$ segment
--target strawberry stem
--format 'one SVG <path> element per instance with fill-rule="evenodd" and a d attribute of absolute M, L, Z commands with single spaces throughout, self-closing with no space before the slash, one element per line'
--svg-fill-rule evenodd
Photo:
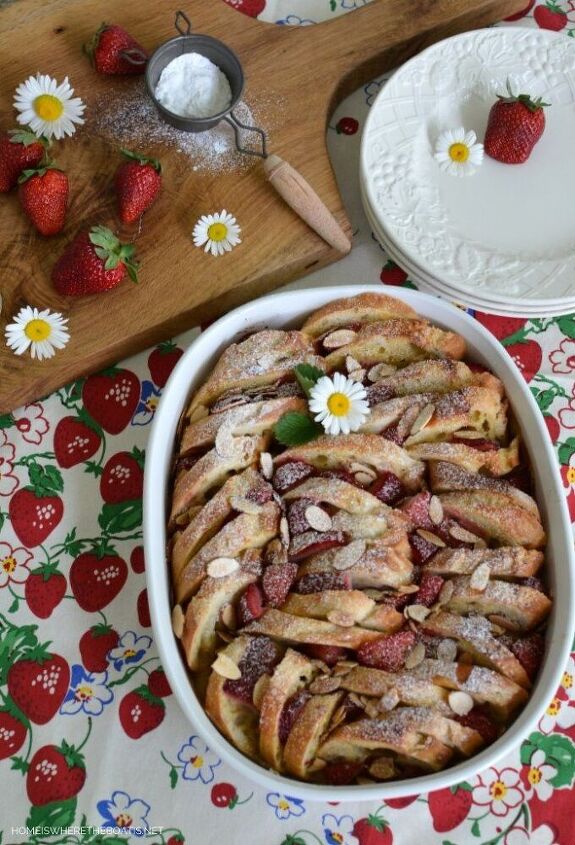
<path fill-rule="evenodd" d="M 88 729 L 86 734 L 81 744 L 76 748 L 76 752 L 80 752 L 86 743 L 91 733 L 92 727 L 92 720 L 91 716 L 88 716 Z"/>

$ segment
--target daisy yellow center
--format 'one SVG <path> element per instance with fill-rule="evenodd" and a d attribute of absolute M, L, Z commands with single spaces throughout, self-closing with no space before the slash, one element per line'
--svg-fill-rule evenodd
<path fill-rule="evenodd" d="M 337 417 L 345 416 L 349 412 L 351 405 L 349 398 L 344 393 L 336 392 L 329 396 L 327 402 L 327 406 L 331 414 Z"/>
<path fill-rule="evenodd" d="M 559 699 L 554 698 L 549 705 L 547 709 L 547 714 L 551 716 L 555 716 L 559 713 L 561 705 Z"/>
<path fill-rule="evenodd" d="M 194 768 L 199 769 L 203 766 L 204 762 L 204 758 L 200 755 L 198 755 L 193 757 L 189 760 Z"/>
<path fill-rule="evenodd" d="M 566 475 L 568 483 L 571 484 L 575 484 L 575 467 L 570 467 L 567 471 Z"/>
<path fill-rule="evenodd" d="M 49 94 L 42 94 L 34 99 L 34 109 L 39 118 L 45 121 L 55 121 L 60 118 L 64 110 L 62 102 L 59 98 Z"/>
<path fill-rule="evenodd" d="M 469 158 L 469 149 L 467 145 L 462 143 L 458 143 L 451 144 L 448 151 L 450 157 L 454 162 L 463 163 Z"/>
<path fill-rule="evenodd" d="M 227 227 L 222 223 L 217 222 L 210 225 L 208 229 L 208 235 L 211 241 L 220 242 L 226 238 L 227 234 Z"/>
<path fill-rule="evenodd" d="M 533 767 L 529 769 L 528 775 L 528 779 L 530 784 L 535 785 L 539 784 L 542 779 L 542 774 L 539 768 Z"/>
<path fill-rule="evenodd" d="M 564 672 L 562 679 L 561 684 L 565 689 L 570 689 L 573 685 L 573 676 L 568 672 Z"/>
<path fill-rule="evenodd" d="M 16 559 L 12 556 L 7 556 L 1 561 L 3 570 L 7 573 L 12 573 L 16 568 Z"/>
<path fill-rule="evenodd" d="M 26 325 L 24 329 L 24 333 L 30 341 L 37 342 L 43 341 L 49 338 L 51 334 L 51 327 L 49 323 L 42 319 L 31 319 Z"/>
<path fill-rule="evenodd" d="M 502 781 L 498 780 L 492 783 L 490 788 L 490 792 L 492 799 L 497 800 L 502 800 L 505 796 L 507 792 L 507 787 Z"/>

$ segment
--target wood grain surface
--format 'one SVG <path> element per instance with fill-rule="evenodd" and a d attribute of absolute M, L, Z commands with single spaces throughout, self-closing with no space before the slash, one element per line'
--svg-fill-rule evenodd
<path fill-rule="evenodd" d="M 144 216 L 142 228 L 121 232 L 135 242 L 141 267 L 139 285 L 126 281 L 107 294 L 78 298 L 59 297 L 51 287 L 50 272 L 62 249 L 78 230 L 98 222 L 119 230 L 111 184 L 120 158 L 116 147 L 93 134 L 90 121 L 73 138 L 55 144 L 55 155 L 70 177 L 71 199 L 65 232 L 51 239 L 38 236 L 23 216 L 15 193 L 0 196 L 0 280 L 4 302 L 0 325 L 0 411 L 6 411 L 44 395 L 67 382 L 123 358 L 199 322 L 209 320 L 246 301 L 340 257 L 312 231 L 283 203 L 265 177 L 259 160 L 237 158 L 237 165 L 218 173 L 193 168 L 193 161 L 172 147 L 148 146 L 143 150 L 162 158 L 165 185 L 158 203 Z M 378 0 L 353 13 L 315 27 L 279 27 L 248 18 L 219 0 L 188 0 L 184 6 L 196 30 L 222 39 L 239 54 L 246 77 L 244 100 L 249 105 L 265 95 L 270 150 L 286 159 L 310 182 L 347 233 L 349 226 L 326 151 L 325 135 L 328 118 L 339 101 L 362 84 L 443 37 L 493 22 L 524 7 L 524 0 Z M 174 35 L 174 10 L 163 0 L 49 0 L 21 0 L 0 12 L 0 109 L 3 130 L 16 125 L 11 99 L 17 84 L 38 71 L 61 79 L 66 75 L 87 105 L 87 117 L 105 97 L 109 104 L 128 90 L 135 81 L 98 76 L 80 51 L 102 20 L 122 24 L 150 51 Z M 70 318 L 71 341 L 53 359 L 40 363 L 13 355 L 4 344 L 4 326 L 23 304 L 60 310 Z M 216 259 L 193 246 L 190 235 L 198 216 L 225 208 L 233 212 L 242 228 L 243 243 L 231 253 Z"/>

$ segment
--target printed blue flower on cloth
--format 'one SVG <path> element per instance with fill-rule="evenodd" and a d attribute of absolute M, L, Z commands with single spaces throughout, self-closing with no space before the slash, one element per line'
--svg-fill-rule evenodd
<path fill-rule="evenodd" d="M 151 638 L 145 635 L 138 636 L 134 631 L 127 631 L 120 639 L 117 646 L 108 653 L 108 658 L 113 664 L 114 670 L 119 671 L 125 666 L 136 664 L 142 660 L 152 643 Z"/>
<path fill-rule="evenodd" d="M 382 85 L 386 80 L 384 79 L 373 81 L 364 86 L 364 91 L 367 105 L 371 106 L 377 95 L 378 95 Z"/>
<path fill-rule="evenodd" d="M 266 798 L 267 804 L 273 808 L 277 818 L 281 820 L 285 820 L 292 816 L 296 817 L 300 817 L 306 812 L 303 800 L 290 796 L 277 793 L 268 793 Z"/>
<path fill-rule="evenodd" d="M 152 420 L 161 395 L 161 391 L 157 389 L 151 381 L 143 380 L 141 388 L 141 394 L 139 402 L 132 419 L 132 425 L 143 426 L 149 424 Z"/>
<path fill-rule="evenodd" d="M 289 14 L 283 19 L 277 20 L 276 23 L 280 25 L 297 26 L 303 26 L 312 25 L 317 22 L 310 19 L 305 19 L 298 16 L 294 14 Z"/>
<path fill-rule="evenodd" d="M 101 714 L 105 706 L 113 700 L 114 694 L 106 685 L 108 672 L 94 673 L 87 672 L 83 666 L 77 664 L 72 666 L 70 687 L 60 708 L 60 713 L 64 715 L 72 715 L 82 712 L 96 717 Z"/>
<path fill-rule="evenodd" d="M 371 0 L 341 0 L 341 5 L 342 9 L 349 10 L 359 8 L 367 4 Z"/>
<path fill-rule="evenodd" d="M 142 837 L 150 829 L 147 817 L 151 806 L 141 799 L 133 799 L 125 792 L 118 790 L 112 794 L 111 799 L 99 801 L 96 808 L 102 817 L 102 827 L 120 828 L 123 832 Z"/>
<path fill-rule="evenodd" d="M 189 738 L 188 742 L 181 747 L 177 756 L 180 763 L 184 764 L 182 775 L 183 779 L 195 781 L 199 779 L 202 783 L 207 784 L 214 780 L 214 769 L 220 765 L 222 761 L 206 744 L 200 737 L 194 735 Z"/>
<path fill-rule="evenodd" d="M 323 831 L 327 845 L 358 845 L 359 841 L 357 837 L 353 835 L 354 820 L 350 815 L 345 815 L 338 818 L 334 814 L 328 813 L 323 815 L 322 820 Z"/>

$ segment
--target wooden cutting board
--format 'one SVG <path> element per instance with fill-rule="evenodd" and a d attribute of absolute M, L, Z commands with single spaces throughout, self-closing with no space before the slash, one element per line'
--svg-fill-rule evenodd
<path fill-rule="evenodd" d="M 54 238 L 38 237 L 23 217 L 15 193 L 0 196 L 0 287 L 4 301 L 0 325 L 0 412 L 4 412 L 46 394 L 74 378 L 110 364 L 197 323 L 209 320 L 244 302 L 340 257 L 287 208 L 263 176 L 260 161 L 237 157 L 237 165 L 218 172 L 209 171 L 173 148 L 147 145 L 144 151 L 160 156 L 165 171 L 162 197 L 144 218 L 141 231 L 122 232 L 135 242 L 141 266 L 139 286 L 127 281 L 107 294 L 80 298 L 59 297 L 52 289 L 49 275 L 58 256 L 77 230 L 100 222 L 118 230 L 111 184 L 120 159 L 115 145 L 97 138 L 88 124 L 71 139 L 56 144 L 54 154 L 71 179 L 71 200 L 65 232 Z M 521 9 L 526 0 L 377 0 L 353 13 L 318 26 L 302 27 L 273 26 L 244 16 L 220 0 L 187 0 L 185 8 L 196 30 L 222 39 L 239 54 L 247 78 L 244 100 L 256 116 L 262 97 L 271 150 L 286 159 L 306 177 L 348 233 L 350 229 L 327 154 L 325 139 L 327 120 L 338 102 L 362 84 L 402 62 L 432 42 L 464 30 L 483 26 Z M 67 74 L 93 121 L 103 97 L 112 104 L 134 87 L 135 81 L 96 75 L 80 49 L 103 20 L 122 24 L 150 51 L 174 35 L 174 9 L 163 0 L 45 0 L 19 0 L 0 13 L 0 109 L 3 130 L 15 125 L 12 96 L 17 84 L 37 71 L 62 79 Z M 41 363 L 10 353 L 4 343 L 4 326 L 23 304 L 60 310 L 70 317 L 71 342 L 52 359 Z M 231 253 L 216 259 L 193 246 L 190 235 L 198 216 L 225 208 L 233 212 L 242 228 L 243 243 Z"/>

